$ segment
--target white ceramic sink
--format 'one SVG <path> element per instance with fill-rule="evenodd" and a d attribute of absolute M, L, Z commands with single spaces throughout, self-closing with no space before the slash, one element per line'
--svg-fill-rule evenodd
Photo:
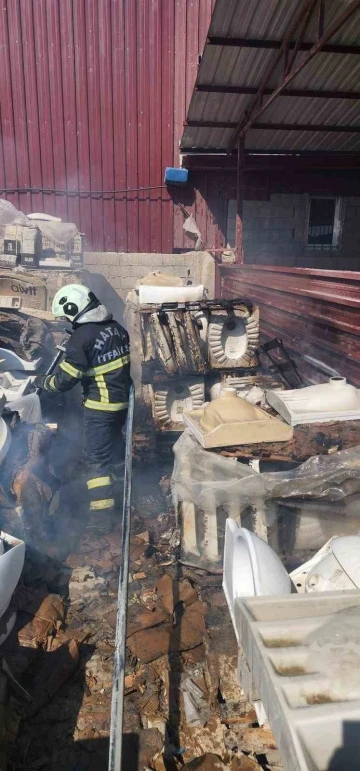
<path fill-rule="evenodd" d="M 0 618 L 4 615 L 10 603 L 12 595 L 16 587 L 21 575 L 24 563 L 25 555 L 25 545 L 24 541 L 17 539 L 6 533 L 1 532 L 0 539 Z"/>
<path fill-rule="evenodd" d="M 2 417 L 0 417 L 0 464 L 2 463 L 10 447 L 11 443 L 11 433 L 6 423 Z"/>
<path fill-rule="evenodd" d="M 228 518 L 226 522 L 225 536 L 223 588 L 234 627 L 235 634 L 237 633 L 234 616 L 234 607 L 236 598 L 258 596 L 290 594 L 292 589 L 291 580 L 285 568 L 276 554 L 271 547 L 254 533 L 244 528 L 239 527 L 234 519 Z"/>
<path fill-rule="evenodd" d="M 25 376 L 19 373 L 5 372 L 0 372 L 0 394 L 4 394 L 7 402 L 15 400 L 28 393 L 34 378 L 31 376 Z"/>
<path fill-rule="evenodd" d="M 339 377 L 331 377 L 328 383 L 319 384 L 295 390 L 281 391 L 268 391 L 266 397 L 268 402 L 283 418 L 289 425 L 294 426 L 298 424 L 317 422 L 327 422 L 339 420 L 360 420 L 360 392 L 353 386 L 347 383 L 345 378 Z"/>
<path fill-rule="evenodd" d="M 0 348 L 0 372 L 14 371 L 31 372 L 36 372 L 42 361 L 42 357 L 29 361 L 20 357 L 14 352 L 4 348 Z"/>

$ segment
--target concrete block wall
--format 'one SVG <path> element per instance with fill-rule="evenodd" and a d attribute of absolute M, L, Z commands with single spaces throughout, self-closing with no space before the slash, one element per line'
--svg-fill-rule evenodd
<path fill-rule="evenodd" d="M 316 267 L 324 269 L 360 270 L 360 198 L 343 198 L 343 220 L 339 248 L 331 250 L 315 250 L 304 245 L 307 196 L 303 194 L 273 194 L 268 201 L 244 201 L 243 212 L 243 244 L 246 263 L 279 265 L 299 267 Z M 227 236 L 229 245 L 235 245 L 235 229 L 236 201 L 230 200 L 228 208 L 228 231 Z"/>
<path fill-rule="evenodd" d="M 185 254 L 125 253 L 99 252 L 85 252 L 83 279 L 90 287 L 109 308 L 109 310 L 121 320 L 127 295 L 135 287 L 139 279 L 153 272 L 160 272 L 172 276 L 178 276 L 183 279 L 184 285 L 190 280 L 193 285 L 204 284 L 210 297 L 214 297 L 215 279 L 215 266 L 213 257 L 207 252 L 189 252 Z"/>

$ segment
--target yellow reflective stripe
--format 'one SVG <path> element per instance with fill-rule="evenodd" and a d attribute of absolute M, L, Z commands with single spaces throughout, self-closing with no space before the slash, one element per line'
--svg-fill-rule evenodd
<path fill-rule="evenodd" d="M 87 486 L 88 490 L 94 489 L 100 487 L 113 484 L 111 479 L 110 476 L 107 476 L 103 477 L 93 478 L 87 481 Z"/>
<path fill-rule="evenodd" d="M 78 379 L 83 377 L 84 373 L 80 370 L 79 370 L 74 367 L 69 363 L 63 360 L 60 364 L 60 368 L 65 372 L 71 376 Z"/>
<path fill-rule="evenodd" d="M 130 362 L 130 355 L 127 355 L 106 364 L 97 366 L 97 367 L 90 369 L 85 372 L 86 376 L 102 375 L 116 370 L 117 369 L 122 367 L 126 364 Z"/>
<path fill-rule="evenodd" d="M 55 385 L 55 376 L 52 376 L 48 381 L 46 385 L 46 386 L 51 388 L 52 389 L 56 391 L 58 391 L 58 390 Z"/>
<path fill-rule="evenodd" d="M 96 384 L 99 389 L 100 397 L 101 402 L 104 403 L 108 404 L 109 402 L 109 393 L 107 388 L 106 385 L 105 379 L 103 375 L 97 375 L 96 377 L 95 375 L 95 380 Z"/>
<path fill-rule="evenodd" d="M 105 499 L 97 501 L 92 501 L 90 504 L 90 510 L 98 510 L 111 508 L 115 506 L 115 500 L 113 499 Z"/>
<path fill-rule="evenodd" d="M 85 399 L 84 406 L 90 409 L 106 411 L 115 412 L 128 408 L 128 402 L 122 403 L 107 403 L 107 404 L 96 401 L 89 399 Z"/>

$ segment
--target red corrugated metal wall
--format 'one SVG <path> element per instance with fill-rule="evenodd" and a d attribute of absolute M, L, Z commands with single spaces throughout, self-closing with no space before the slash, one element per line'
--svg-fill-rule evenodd
<path fill-rule="evenodd" d="M 43 211 L 76 222 L 86 235 L 90 248 L 102 250 L 171 252 L 173 248 L 173 205 L 165 189 L 114 195 L 85 196 L 86 191 L 108 191 L 162 185 L 165 166 L 178 163 L 178 144 L 197 71 L 198 57 L 203 49 L 214 0 L 3 0 L 0 9 L 0 103 L 1 107 L 0 188 L 14 190 L 6 196 L 24 212 Z M 29 187 L 67 192 L 25 192 Z M 178 226 L 182 226 L 183 214 L 176 212 Z"/>
<path fill-rule="evenodd" d="M 260 306 L 260 327 L 264 341 L 277 337 L 282 339 L 298 363 L 304 375 L 318 381 L 319 366 L 315 362 L 322 362 L 342 375 L 358 387 L 360 386 L 360 273 L 351 271 L 323 271 L 314 269 L 251 265 L 221 268 L 221 296 L 227 298 L 247 297 Z"/>

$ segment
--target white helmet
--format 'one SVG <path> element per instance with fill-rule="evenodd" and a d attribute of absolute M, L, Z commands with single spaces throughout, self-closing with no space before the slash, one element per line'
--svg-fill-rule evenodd
<path fill-rule="evenodd" d="M 97 298 L 89 288 L 80 284 L 70 284 L 61 288 L 56 294 L 53 300 L 52 307 L 52 313 L 56 319 L 65 317 L 73 322 L 85 311 L 91 306 L 96 306 L 98 302 Z"/>

